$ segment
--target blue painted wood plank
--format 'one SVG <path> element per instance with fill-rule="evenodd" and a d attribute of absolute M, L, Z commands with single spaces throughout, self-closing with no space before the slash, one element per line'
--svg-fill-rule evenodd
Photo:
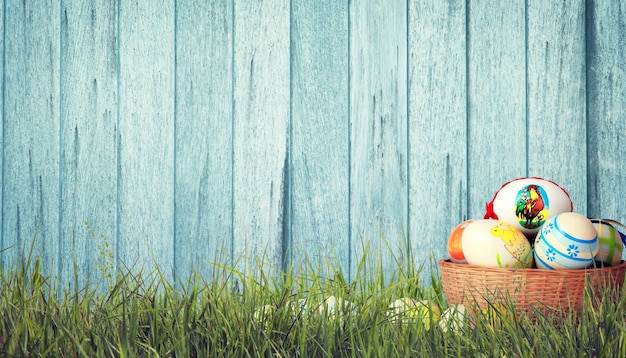
<path fill-rule="evenodd" d="M 176 95 L 176 222 L 175 260 L 176 277 L 186 279 L 193 269 L 207 279 L 213 274 L 209 262 L 228 264 L 232 243 L 232 67 L 233 2 L 209 2 L 208 1 L 177 2 L 176 67 L 177 88 Z"/>
<path fill-rule="evenodd" d="M 290 85 L 290 41 L 290 2 L 286 0 L 274 0 L 265 2 L 235 1 L 234 48 L 234 170 L 233 256 L 238 268 L 244 270 L 256 268 L 257 262 L 267 273 L 281 269 L 284 262 L 283 251 L 289 241 L 288 218 L 285 207 L 289 201 L 287 144 L 289 123 Z"/>
<path fill-rule="evenodd" d="M 574 210 L 586 215 L 587 199 L 586 147 L 585 78 L 585 1 L 552 2 L 530 0 L 528 4 L 528 43 L 527 47 L 528 95 L 528 151 L 527 155 L 528 173 L 532 176 L 538 176 L 555 181 L 568 191 L 574 204 Z"/>
<path fill-rule="evenodd" d="M 429 264 L 430 254 L 436 259 L 447 257 L 447 238 L 454 227 L 467 218 L 467 159 L 466 94 L 467 83 L 466 70 L 466 3 L 462 2 L 435 3 L 421 2 L 409 4 L 409 181 L 410 245 L 416 265 Z"/>
<path fill-rule="evenodd" d="M 5 79 L 6 75 L 4 66 L 5 50 L 5 29 L 4 16 L 5 12 L 4 1 L 0 5 L 0 28 L 2 29 L 2 33 L 0 37 L 0 49 L 3 59 L 0 63 L 0 116 L 2 117 L 0 121 L 0 133 L 4 133 L 5 111 L 4 101 L 5 93 Z M 0 168 L 2 168 L 2 173 L 0 176 L 0 219 L 1 217 L 0 223 L 4 223 L 3 212 L 4 214 L 4 155 L 0 155 Z M 0 249 L 4 249 L 6 247 L 4 241 L 4 231 L 3 224 L 0 224 Z M 0 150 L 4 151 L 4 135 L 0 135 Z M 4 255 L 0 253 L 0 260 L 4 261 Z"/>
<path fill-rule="evenodd" d="M 136 270 L 144 269 L 144 273 L 151 272 L 156 264 L 166 277 L 172 278 L 174 231 L 174 74 L 174 3 L 121 2 L 119 12 L 119 67 L 119 125 L 118 150 L 119 192 L 118 196 L 119 218 L 118 257 L 125 265 Z"/>
<path fill-rule="evenodd" d="M 59 81 L 59 4 L 54 1 L 41 1 L 36 4 L 28 2 L 5 3 L 5 57 L 4 148 L 3 243 L 5 247 L 15 246 L 3 255 L 3 264 L 6 268 L 19 259 L 24 248 L 29 249 L 35 234 L 37 238 L 33 255 L 42 259 L 43 270 L 54 275 L 58 274 L 59 236 Z"/>
<path fill-rule="evenodd" d="M 117 39 L 116 3 L 109 1 L 87 2 L 72 0 L 65 0 L 61 14 L 61 63 L 60 76 L 61 86 L 60 109 L 62 114 L 60 131 L 61 141 L 61 204 L 60 208 L 61 256 L 61 280 L 73 283 L 75 264 L 79 289 L 88 277 L 94 283 L 103 279 L 105 275 L 115 276 L 115 259 L 109 255 L 115 253 L 117 172 L 116 159 L 117 77 Z"/>
<path fill-rule="evenodd" d="M 293 2 L 291 32 L 292 71 L 291 75 L 292 97 L 291 163 L 292 203 L 292 264 L 296 272 L 308 263 L 327 270 L 329 265 L 347 275 L 349 270 L 350 249 L 349 240 L 349 151 L 348 38 L 348 2 L 328 1 Z"/>
<path fill-rule="evenodd" d="M 350 108 L 351 134 L 351 178 L 350 182 L 351 228 L 351 243 L 353 258 L 351 262 L 351 277 L 355 276 L 358 263 L 364 252 L 363 248 L 371 243 L 370 257 L 387 272 L 392 272 L 398 268 L 397 263 L 407 258 L 394 255 L 406 249 L 407 211 L 407 23 L 406 1 L 400 1 L 391 3 L 383 1 L 352 1 L 350 5 Z"/>
<path fill-rule="evenodd" d="M 525 28 L 525 3 L 521 1 L 511 2 L 471 1 L 468 7 L 468 61 L 468 200 L 468 218 L 482 218 L 485 212 L 485 205 L 503 183 L 527 174 L 526 155 L 526 55 Z"/>
<path fill-rule="evenodd" d="M 626 148 L 624 144 L 626 131 L 626 58 L 623 53 L 626 46 L 626 6 L 624 2 L 612 1 L 588 1 L 586 13 L 587 36 L 586 41 L 587 46 L 586 69 L 587 88 L 588 156 L 588 216 L 610 218 L 626 224 L 626 207 L 623 203 L 626 196 Z"/>

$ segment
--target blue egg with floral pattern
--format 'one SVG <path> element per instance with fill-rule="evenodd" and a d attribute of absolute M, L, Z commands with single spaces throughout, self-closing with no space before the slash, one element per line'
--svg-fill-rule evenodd
<path fill-rule="evenodd" d="M 589 267 L 593 262 L 599 248 L 597 232 L 592 222 L 586 217 L 580 214 L 571 212 L 565 212 L 557 215 L 547 220 L 542 226 L 537 235 L 534 245 L 534 254 L 536 266 L 541 269 L 579 269 Z"/>

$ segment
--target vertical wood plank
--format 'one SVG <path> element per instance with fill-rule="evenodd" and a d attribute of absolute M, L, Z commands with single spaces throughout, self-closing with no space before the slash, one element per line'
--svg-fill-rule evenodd
<path fill-rule="evenodd" d="M 166 277 L 172 278 L 174 215 L 173 181 L 174 175 L 174 23 L 175 16 L 173 2 L 132 2 L 120 1 L 120 27 L 119 124 L 118 152 L 119 160 L 119 221 L 118 254 L 121 261 L 130 268 L 151 272 L 155 263 Z"/>
<path fill-rule="evenodd" d="M 623 53 L 626 48 L 626 3 L 617 1 L 587 1 L 586 19 L 587 29 L 587 68 L 587 83 L 588 175 L 588 216 L 610 218 L 626 224 L 626 208 L 622 202 L 626 196 L 626 135 L 626 58 Z"/>
<path fill-rule="evenodd" d="M 351 179 L 350 183 L 351 213 L 351 244 L 353 255 L 350 277 L 354 277 L 357 265 L 363 254 L 363 246 L 371 243 L 370 254 L 377 256 L 376 261 L 386 270 L 393 270 L 397 268 L 395 259 L 404 261 L 403 257 L 393 257 L 394 253 L 405 252 L 407 224 L 407 23 L 406 1 L 399 1 L 391 3 L 383 1 L 351 1 L 350 6 L 350 109 L 351 131 Z"/>
<path fill-rule="evenodd" d="M 290 199 L 288 183 L 289 173 L 287 153 L 289 122 L 290 84 L 290 54 L 289 50 L 290 2 L 286 0 L 275 0 L 264 2 L 235 1 L 234 60 L 234 205 L 233 221 L 234 231 L 233 255 L 239 269 L 250 269 L 251 260 L 259 259 L 265 271 L 279 270 L 283 264 L 283 252 L 288 243 L 288 214 L 285 209 Z"/>
<path fill-rule="evenodd" d="M 438 3 L 418 2 L 409 6 L 409 158 L 410 186 L 409 197 L 410 245 L 416 266 L 426 262 L 431 254 L 436 258 L 447 257 L 447 239 L 452 229 L 459 223 L 467 218 L 466 185 L 467 176 L 466 125 L 466 5 L 464 1 Z"/>
<path fill-rule="evenodd" d="M 293 242 L 292 247 L 294 268 L 297 269 L 308 261 L 315 267 L 325 267 L 329 263 L 347 275 L 349 268 L 350 248 L 348 239 L 349 233 L 349 144 L 348 33 L 348 2 L 322 1 L 294 2 L 292 10 L 292 127 L 291 152 L 292 158 Z"/>
<path fill-rule="evenodd" d="M 4 125 L 6 112 L 4 104 L 5 94 L 5 81 L 6 75 L 4 65 L 6 54 L 5 42 L 4 40 L 6 35 L 5 20 L 5 11 L 4 0 L 0 5 L 0 29 L 2 29 L 2 34 L 0 37 L 0 51 L 2 58 L 0 61 L 0 72 L 1 76 L 0 83 L 0 109 L 1 113 L 0 126 L 0 148 L 4 154 Z M 4 223 L 4 216 L 3 218 L 4 208 L 4 155 L 0 155 L 0 168 L 2 168 L 2 174 L 0 174 L 0 248 L 4 249 L 5 247 L 3 223 Z M 0 261 L 4 258 L 4 254 L 0 254 Z"/>
<path fill-rule="evenodd" d="M 586 165 L 586 124 L 585 101 L 585 1 L 550 2 L 531 0 L 528 3 L 528 43 L 527 47 L 528 63 L 528 173 L 532 176 L 538 176 L 555 181 L 568 191 L 574 204 L 574 210 L 586 215 L 587 180 Z"/>
<path fill-rule="evenodd" d="M 5 29 L 11 29 L 5 33 L 5 62 L 4 145 L 3 234 L 5 247 L 14 246 L 4 256 L 3 265 L 9 268 L 14 259 L 19 259 L 24 248 L 29 249 L 35 234 L 37 238 L 33 255 L 42 259 L 43 270 L 54 275 L 58 274 L 59 252 L 59 69 L 59 17 L 60 9 L 57 1 L 43 1 L 36 4 L 29 2 L 5 2 L 6 20 Z"/>
<path fill-rule="evenodd" d="M 64 0 L 61 16 L 61 111 L 62 115 L 61 138 L 61 178 L 62 182 L 61 231 L 61 250 L 64 254 L 62 258 L 61 278 L 68 283 L 73 280 L 75 263 L 79 280 L 78 287 L 83 287 L 87 276 L 93 284 L 108 274 L 114 275 L 114 260 L 106 255 L 107 243 L 111 254 L 115 252 L 116 224 L 116 128 L 117 108 L 116 104 L 117 82 L 117 12 L 116 3 L 107 0 L 89 3 L 73 0 Z"/>
<path fill-rule="evenodd" d="M 468 158 L 468 218 L 482 218 L 485 212 L 485 203 L 489 201 L 500 186 L 505 182 L 527 174 L 526 157 L 526 53 L 525 30 L 525 1 L 497 2 L 478 0 L 469 2 L 468 11 Z"/>
<path fill-rule="evenodd" d="M 176 277 L 186 279 L 192 270 L 199 272 L 204 278 L 209 279 L 212 271 L 209 262 L 225 260 L 230 254 L 232 243 L 232 59 L 233 14 L 232 2 L 208 2 L 200 0 L 188 2 L 177 2 L 176 72 L 177 76 L 176 111 L 176 222 L 176 238 L 175 247 Z"/>

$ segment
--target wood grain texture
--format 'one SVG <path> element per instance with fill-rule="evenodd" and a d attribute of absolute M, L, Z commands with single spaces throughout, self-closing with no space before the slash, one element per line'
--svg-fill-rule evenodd
<path fill-rule="evenodd" d="M 288 143 L 290 91 L 290 55 L 289 51 L 290 27 L 290 2 L 286 0 L 260 2 L 235 1 L 234 52 L 234 170 L 233 256 L 239 269 L 251 269 L 258 258 L 265 272 L 282 269 L 284 248 L 289 244 L 289 224 L 285 206 L 290 202 L 288 183 L 289 174 Z"/>
<path fill-rule="evenodd" d="M 106 257 L 106 242 L 111 252 L 115 253 L 117 172 L 116 159 L 117 75 L 117 40 L 116 3 L 107 0 L 90 3 L 72 0 L 64 0 L 61 21 L 61 92 L 60 109 L 62 114 L 60 131 L 61 139 L 61 253 L 61 279 L 71 283 L 74 273 L 74 263 L 77 269 L 78 287 L 83 287 L 87 277 L 94 283 L 102 279 L 106 266 L 114 274 L 114 258 Z"/>
<path fill-rule="evenodd" d="M 570 192 L 577 212 L 626 222 L 626 210 L 620 198 L 626 197 L 626 149 L 624 145 L 626 105 L 626 6 L 618 1 L 583 0 L 548 2 L 536 0 L 504 2 L 477 0 L 436 2 L 332 1 L 163 1 L 39 1 L 0 1 L 0 19 L 2 138 L 2 218 L 1 243 L 3 268 L 16 263 L 37 232 L 34 256 L 43 259 L 44 270 L 71 284 L 75 262 L 80 278 L 99 279 L 103 236 L 126 269 L 150 271 L 155 263 L 169 279 L 184 279 L 195 268 L 206 278 L 212 275 L 210 261 L 219 261 L 246 270 L 263 264 L 266 273 L 277 272 L 292 263 L 297 271 L 307 257 L 314 266 L 327 259 L 353 279 L 365 245 L 370 244 L 369 258 L 389 272 L 408 262 L 397 253 L 409 245 L 417 266 L 430 257 L 445 257 L 445 241 L 452 227 L 464 219 L 483 217 L 486 203 L 502 183 L 519 176 L 536 175 L 557 181 Z M 94 236 L 82 225 L 85 219 L 93 229 Z"/>
<path fill-rule="evenodd" d="M 121 2 L 119 12 L 120 40 L 119 107 L 119 136 L 118 140 L 119 172 L 119 219 L 118 256 L 124 264 L 136 270 L 143 269 L 144 273 L 151 272 L 157 263 L 164 276 L 172 279 L 174 220 L 174 157 L 174 3 Z"/>
<path fill-rule="evenodd" d="M 350 277 L 354 277 L 357 265 L 364 252 L 363 247 L 371 243 L 371 250 L 366 253 L 386 270 L 397 270 L 396 260 L 403 261 L 403 257 L 392 257 L 391 253 L 405 252 L 407 224 L 407 80 L 407 7 L 404 1 L 390 3 L 382 1 L 352 1 L 350 6 L 350 100 L 351 142 L 350 218 L 352 256 Z"/>
<path fill-rule="evenodd" d="M 28 250 L 33 242 L 33 236 L 37 236 L 33 257 L 41 258 L 44 271 L 54 275 L 58 274 L 59 252 L 59 52 L 59 6 L 57 1 L 43 1 L 36 4 L 28 2 L 15 2 L 5 3 L 5 29 L 11 29 L 5 33 L 5 60 L 4 149 L 3 245 L 13 248 L 4 255 L 3 266 L 8 267 L 20 257 L 24 248 Z"/>
<path fill-rule="evenodd" d="M 574 204 L 574 211 L 586 214 L 587 181 L 586 164 L 586 146 L 581 144 L 586 143 L 585 82 L 585 1 L 550 2 L 530 0 L 527 7 L 528 33 L 527 57 L 528 61 L 528 113 L 528 149 L 527 158 L 529 175 L 542 177 L 555 181 L 567 190 Z"/>
<path fill-rule="evenodd" d="M 294 270 L 298 270 L 307 260 L 315 267 L 326 267 L 328 263 L 348 274 L 350 252 L 349 237 L 349 163 L 350 147 L 349 142 L 348 47 L 348 3 L 331 0 L 327 1 L 293 2 L 291 33 L 292 70 L 291 79 L 292 95 L 291 108 L 292 114 L 291 147 L 292 219 L 293 237 L 292 246 Z"/>
<path fill-rule="evenodd" d="M 623 203 L 626 193 L 626 148 L 624 144 L 626 139 L 626 58 L 623 53 L 626 46 L 626 3 L 617 1 L 588 1 L 586 10 L 587 36 L 586 40 L 587 46 L 587 106 L 588 150 L 588 216 L 610 218 L 626 224 L 626 208 Z"/>
<path fill-rule="evenodd" d="M 4 65 L 6 54 L 5 42 L 4 40 L 6 32 L 5 27 L 5 12 L 4 1 L 0 5 L 0 29 L 2 29 L 2 33 L 0 36 L 0 52 L 2 59 L 0 62 L 0 114 L 1 118 L 0 123 L 0 133 L 4 133 L 5 112 L 4 100 L 6 92 L 5 91 L 5 82 L 6 74 Z M 2 249 L 6 248 L 4 241 L 4 218 L 3 214 L 4 202 L 4 155 L 0 155 L 0 168 L 2 168 L 2 173 L 0 176 L 0 247 Z M 4 154 L 4 135 L 0 135 L 0 148 Z M 0 260 L 3 260 L 6 256 L 0 253 Z"/>
<path fill-rule="evenodd" d="M 469 2 L 467 38 L 468 42 L 468 164 L 468 218 L 482 218 L 485 213 L 485 203 L 489 201 L 502 184 L 512 179 L 527 175 L 526 156 L 526 53 L 525 30 L 525 3 L 521 1 L 511 2 L 496 2 L 480 0 Z"/>
<path fill-rule="evenodd" d="M 176 99 L 176 186 L 175 196 L 176 219 L 175 263 L 176 277 L 186 279 L 194 269 L 205 278 L 209 279 L 212 272 L 210 262 L 231 263 L 223 261 L 230 256 L 232 244 L 232 63 L 233 10 L 231 2 L 208 2 L 199 0 L 195 1 L 177 2 L 176 67 L 177 88 Z"/>
<path fill-rule="evenodd" d="M 409 174 L 409 197 L 410 245 L 416 266 L 426 262 L 431 254 L 436 258 L 447 257 L 447 240 L 450 232 L 457 224 L 467 219 L 466 184 L 467 175 L 466 80 L 466 4 L 461 2 L 435 3 L 421 2 L 409 4 Z"/>

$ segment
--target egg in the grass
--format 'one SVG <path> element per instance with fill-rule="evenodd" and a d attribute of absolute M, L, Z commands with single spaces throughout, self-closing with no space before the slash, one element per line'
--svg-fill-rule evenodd
<path fill-rule="evenodd" d="M 452 262 L 459 263 L 467 263 L 463 253 L 462 246 L 462 234 L 465 229 L 469 223 L 474 220 L 465 220 L 456 226 L 452 231 L 448 239 L 447 248 L 448 254 Z"/>
<path fill-rule="evenodd" d="M 441 330 L 445 333 L 450 331 L 456 333 L 461 333 L 464 327 L 469 323 L 470 319 L 469 313 L 468 313 L 463 304 L 454 304 L 446 309 L 441 315 L 438 324 Z"/>
<path fill-rule="evenodd" d="M 548 219 L 541 228 L 535 241 L 534 250 L 535 261 L 538 268 L 545 269 L 578 269 L 590 266 L 593 262 L 595 257 L 598 252 L 598 239 L 596 229 L 590 220 L 586 217 L 580 214 L 572 212 L 565 212 L 557 215 Z"/>
<path fill-rule="evenodd" d="M 621 263 L 623 250 L 623 244 L 624 234 L 617 230 L 613 224 L 615 222 L 611 220 L 595 219 L 590 219 L 596 230 L 598 237 L 598 251 L 595 260 L 612 266 Z"/>
<path fill-rule="evenodd" d="M 573 211 L 573 204 L 567 191 L 556 183 L 552 181 L 536 177 L 515 179 L 502 185 L 493 198 L 486 206 L 485 218 L 497 219 L 508 223 L 520 230 L 531 240 L 535 237 L 541 226 L 548 219 L 560 213 Z"/>
<path fill-rule="evenodd" d="M 465 258 L 469 264 L 493 267 L 530 268 L 533 264 L 532 246 L 524 234 L 513 226 L 505 222 L 492 219 L 480 219 L 469 223 L 465 228 L 462 235 L 462 247 Z"/>
<path fill-rule="evenodd" d="M 387 315 L 391 323 L 401 322 L 404 323 L 414 323 L 418 320 L 422 322 L 425 329 L 429 330 L 431 321 L 435 323 L 437 322 L 440 316 L 440 308 L 435 302 L 428 300 L 419 300 L 408 297 L 404 297 L 395 300 L 391 303 L 387 312 Z"/>

